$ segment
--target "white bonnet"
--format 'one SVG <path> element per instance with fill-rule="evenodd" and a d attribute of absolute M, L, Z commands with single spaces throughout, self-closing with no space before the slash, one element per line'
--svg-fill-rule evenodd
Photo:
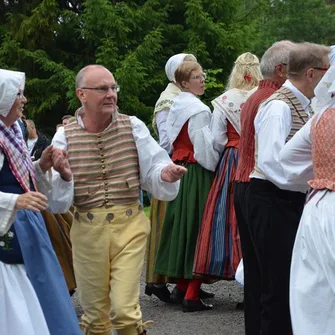
<path fill-rule="evenodd" d="M 25 81 L 25 73 L 14 71 L 0 69 L 0 116 L 6 117 L 10 110 L 13 105 L 19 91 L 19 89 L 24 89 Z"/>
<path fill-rule="evenodd" d="M 180 64 L 184 61 L 185 57 L 189 55 L 190 55 L 194 56 L 191 54 L 180 53 L 170 57 L 165 66 L 165 71 L 168 78 L 170 82 L 175 82 L 175 72 Z"/>

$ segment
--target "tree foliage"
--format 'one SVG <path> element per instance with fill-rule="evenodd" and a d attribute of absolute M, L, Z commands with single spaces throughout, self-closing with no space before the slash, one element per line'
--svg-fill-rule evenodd
<path fill-rule="evenodd" d="M 83 66 L 96 63 L 104 65 L 112 71 L 121 87 L 119 95 L 119 105 L 122 112 L 137 116 L 149 125 L 155 101 L 168 82 L 163 69 L 167 60 L 174 53 L 185 52 L 194 53 L 208 74 L 208 83 L 204 100 L 207 104 L 224 90 L 225 83 L 234 61 L 240 53 L 247 51 L 257 53 L 259 57 L 267 47 L 276 40 L 289 39 L 296 41 L 307 40 L 320 43 L 333 44 L 332 30 L 334 17 L 334 5 L 324 0 L 130 0 L 126 1 L 110 0 L 57 0 L 5 0 L 0 3 L 0 67 L 24 71 L 27 77 L 26 92 L 28 98 L 27 115 L 31 117 L 51 135 L 64 114 L 72 113 L 80 106 L 75 94 L 74 83 L 75 75 Z"/>

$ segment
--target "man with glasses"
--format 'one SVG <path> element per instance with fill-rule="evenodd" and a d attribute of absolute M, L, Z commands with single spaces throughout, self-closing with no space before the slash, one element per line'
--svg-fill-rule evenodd
<path fill-rule="evenodd" d="M 251 175 L 250 185 L 247 194 L 247 202 L 248 206 L 247 219 L 260 271 L 261 287 L 261 327 L 260 334 L 265 335 L 287 335 L 292 334 L 289 307 L 289 277 L 292 251 L 298 226 L 302 212 L 308 185 L 289 185 L 279 161 L 279 155 L 286 142 L 303 126 L 312 115 L 310 107 L 310 100 L 314 95 L 314 89 L 329 67 L 329 48 L 321 45 L 306 43 L 300 43 L 290 52 L 288 62 L 288 80 L 271 96 L 261 106 L 254 121 L 255 133 L 255 167 Z"/>
<path fill-rule="evenodd" d="M 146 240 L 150 230 L 150 223 L 138 202 L 140 184 L 143 189 L 150 191 L 157 199 L 169 201 L 176 197 L 179 187 L 178 181 L 187 170 L 183 167 L 174 165 L 167 154 L 150 135 L 149 130 L 139 119 L 118 113 L 117 104 L 117 93 L 120 89 L 110 71 L 99 65 L 89 65 L 78 72 L 76 79 L 76 94 L 82 105 L 75 114 L 75 118 L 58 130 L 53 140 L 54 146 L 66 149 L 74 180 L 74 220 L 71 231 L 74 267 L 80 302 L 84 310 L 81 325 L 85 335 L 110 335 L 112 327 L 114 335 L 129 335 L 146 334 L 147 323 L 143 323 L 139 300 L 139 281 L 144 259 Z"/>
<path fill-rule="evenodd" d="M 247 209 L 246 194 L 250 184 L 250 173 L 253 171 L 255 163 L 255 134 L 254 121 L 260 104 L 274 93 L 287 80 L 287 64 L 290 52 L 296 46 L 292 42 L 285 40 L 274 43 L 263 55 L 260 64 L 260 69 L 264 79 L 259 82 L 258 88 L 255 93 L 251 95 L 242 108 L 240 117 L 241 125 L 241 130 L 239 146 L 238 162 L 236 172 L 234 190 L 234 203 L 241 243 L 244 269 L 244 303 L 245 331 L 246 335 L 260 334 L 260 323 L 261 309 L 260 305 L 261 285 L 260 269 L 251 237 L 247 217 Z"/>

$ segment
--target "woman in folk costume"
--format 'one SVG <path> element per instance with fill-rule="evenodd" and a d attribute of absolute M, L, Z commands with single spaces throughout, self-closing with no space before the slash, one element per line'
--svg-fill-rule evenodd
<path fill-rule="evenodd" d="M 150 296 L 153 294 L 157 296 L 161 301 L 170 302 L 170 292 L 166 286 L 167 278 L 163 276 L 154 273 L 155 261 L 160 240 L 161 232 L 165 214 L 166 206 L 166 202 L 158 200 L 153 197 L 151 201 L 151 210 L 150 214 L 151 228 L 151 233 L 148 239 L 147 250 L 146 282 L 145 293 Z M 159 145 L 170 154 L 171 152 L 171 147 L 170 140 L 167 133 L 166 126 L 166 121 L 174 99 L 181 91 L 175 80 L 175 72 L 179 65 L 184 61 L 196 61 L 196 58 L 191 54 L 180 53 L 170 57 L 166 64 L 165 69 L 166 74 L 170 82 L 160 96 L 155 106 L 152 126 L 159 138 Z"/>
<path fill-rule="evenodd" d="M 58 212 L 66 211 L 70 207 L 73 194 L 72 174 L 63 151 L 50 147 L 45 150 L 40 160 L 33 164 L 21 133 L 17 121 L 22 115 L 24 106 L 27 101 L 23 94 L 25 79 L 25 74 L 20 72 L 0 70 L 0 298 L 0 315 L 1 335 L 57 335 L 61 334 L 70 335 L 77 335 L 81 334 L 74 309 L 70 299 L 62 272 L 46 230 L 42 216 L 39 212 L 49 206 L 51 211 Z M 58 172 L 45 174 L 53 166 Z"/>
<path fill-rule="evenodd" d="M 237 58 L 229 79 L 227 91 L 212 101 L 214 108 L 211 129 L 215 139 L 216 149 L 222 154 L 211 189 L 209 193 L 198 237 L 197 248 L 195 255 L 193 272 L 197 275 L 208 276 L 229 280 L 234 279 L 235 273 L 242 256 L 239 235 L 234 207 L 233 186 L 238 156 L 238 147 L 240 135 L 240 114 L 241 108 L 255 87 L 262 78 L 258 58 L 248 51 Z"/>
<path fill-rule="evenodd" d="M 293 250 L 290 277 L 290 308 L 293 331 L 294 335 L 333 335 L 335 328 L 335 251 L 334 247 L 335 243 L 335 171 L 334 167 L 335 157 L 335 67 L 331 67 L 315 89 L 315 95 L 321 108 L 320 112 L 307 122 L 285 146 L 280 153 L 280 162 L 290 183 L 305 185 L 307 181 L 311 188 L 303 212 L 297 233 Z"/>
<path fill-rule="evenodd" d="M 173 147 L 172 159 L 175 163 L 187 166 L 188 172 L 181 180 L 180 188 L 177 198 L 167 204 L 166 213 L 162 231 L 161 240 L 156 260 L 155 273 L 178 279 L 177 284 L 171 294 L 170 300 L 175 303 L 182 303 L 183 312 L 190 312 L 211 309 L 211 305 L 204 304 L 200 298 L 200 292 L 201 280 L 194 278 L 192 270 L 197 237 L 206 200 L 213 179 L 216 166 L 219 159 L 219 154 L 214 148 L 214 138 L 210 130 L 211 112 L 209 108 L 199 100 L 197 96 L 202 95 L 205 89 L 205 75 L 200 65 L 195 62 L 183 62 L 178 68 L 175 73 L 176 82 L 180 85 L 182 92 L 175 98 L 167 119 L 167 132 Z"/>

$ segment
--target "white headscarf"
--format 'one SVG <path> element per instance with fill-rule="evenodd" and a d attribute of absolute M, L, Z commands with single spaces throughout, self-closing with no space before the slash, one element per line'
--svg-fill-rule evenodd
<path fill-rule="evenodd" d="M 331 107 L 335 105 L 335 95 L 334 97 L 335 89 L 335 65 L 334 63 L 327 71 L 319 83 L 314 90 L 316 100 L 317 104 L 317 108 L 319 109 L 318 117 L 320 118 L 324 111 Z"/>
<path fill-rule="evenodd" d="M 25 73 L 0 69 L 0 116 L 6 117 L 10 110 L 13 105 L 19 91 L 19 89 L 24 89 L 25 81 Z"/>
<path fill-rule="evenodd" d="M 184 58 L 189 54 L 181 53 L 170 57 L 165 66 L 165 71 L 168 78 L 170 82 L 175 82 L 175 72 L 178 67 L 184 60 Z"/>

